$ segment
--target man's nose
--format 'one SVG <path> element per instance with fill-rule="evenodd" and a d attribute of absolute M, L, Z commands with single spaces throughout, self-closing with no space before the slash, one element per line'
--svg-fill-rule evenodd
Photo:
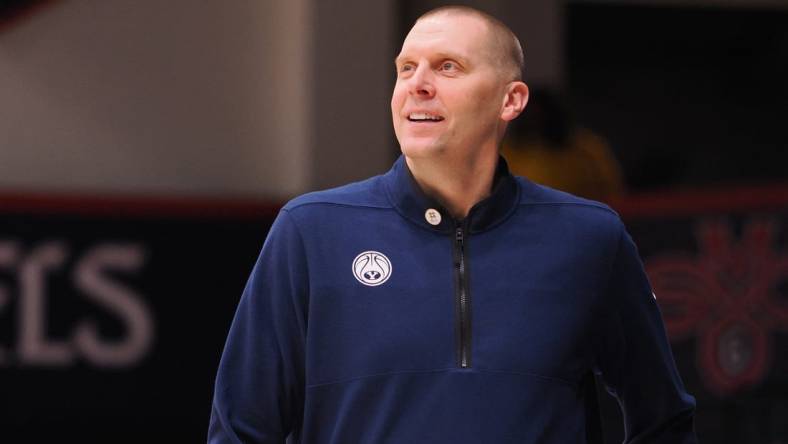
<path fill-rule="evenodd" d="M 420 98 L 430 98 L 434 96 L 435 92 L 435 87 L 433 82 L 432 73 L 428 64 L 424 63 L 420 63 L 409 80 L 409 91 L 410 95 L 419 97 Z"/>

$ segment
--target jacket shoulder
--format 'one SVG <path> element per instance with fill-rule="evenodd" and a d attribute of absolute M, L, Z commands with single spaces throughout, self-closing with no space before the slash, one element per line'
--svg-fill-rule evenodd
<path fill-rule="evenodd" d="M 311 192 L 295 197 L 284 205 L 283 209 L 292 212 L 310 211 L 311 209 L 329 206 L 340 207 L 381 208 L 390 208 L 391 204 L 386 197 L 380 175 L 370 178 L 329 189 Z"/>
<path fill-rule="evenodd" d="M 519 206 L 524 206 L 560 208 L 561 214 L 570 219 L 576 219 L 584 225 L 600 227 L 604 226 L 615 231 L 622 229 L 623 224 L 618 213 L 606 204 L 588 199 L 532 182 L 522 177 L 517 177 L 521 190 Z"/>

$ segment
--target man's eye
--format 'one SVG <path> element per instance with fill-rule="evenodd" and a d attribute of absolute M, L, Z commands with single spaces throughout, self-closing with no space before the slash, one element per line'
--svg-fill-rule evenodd
<path fill-rule="evenodd" d="M 405 64 L 401 66 L 400 71 L 401 72 L 413 71 L 413 65 L 409 64 Z"/>
<path fill-rule="evenodd" d="M 451 62 L 444 62 L 441 66 L 441 70 L 444 71 L 452 71 L 457 69 L 457 67 L 455 63 Z"/>

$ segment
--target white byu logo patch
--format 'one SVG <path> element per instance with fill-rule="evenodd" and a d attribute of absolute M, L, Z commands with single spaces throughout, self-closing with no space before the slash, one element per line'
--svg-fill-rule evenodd
<path fill-rule="evenodd" d="M 352 266 L 353 276 L 361 283 L 368 286 L 377 286 L 382 284 L 388 280 L 391 275 L 392 267 L 390 260 L 382 253 L 375 251 L 366 251 L 359 254 L 354 260 Z"/>

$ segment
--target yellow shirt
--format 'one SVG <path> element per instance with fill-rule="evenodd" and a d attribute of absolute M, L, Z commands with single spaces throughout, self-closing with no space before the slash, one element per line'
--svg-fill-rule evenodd
<path fill-rule="evenodd" d="M 623 192 L 623 182 L 621 170 L 607 143 L 600 137 L 586 129 L 579 129 L 570 139 L 568 145 L 562 149 L 549 149 L 544 142 L 538 141 L 521 145 L 512 145 L 511 140 L 504 144 L 502 153 L 506 159 L 513 174 L 524 176 L 535 182 L 590 199 L 604 201 Z"/>

